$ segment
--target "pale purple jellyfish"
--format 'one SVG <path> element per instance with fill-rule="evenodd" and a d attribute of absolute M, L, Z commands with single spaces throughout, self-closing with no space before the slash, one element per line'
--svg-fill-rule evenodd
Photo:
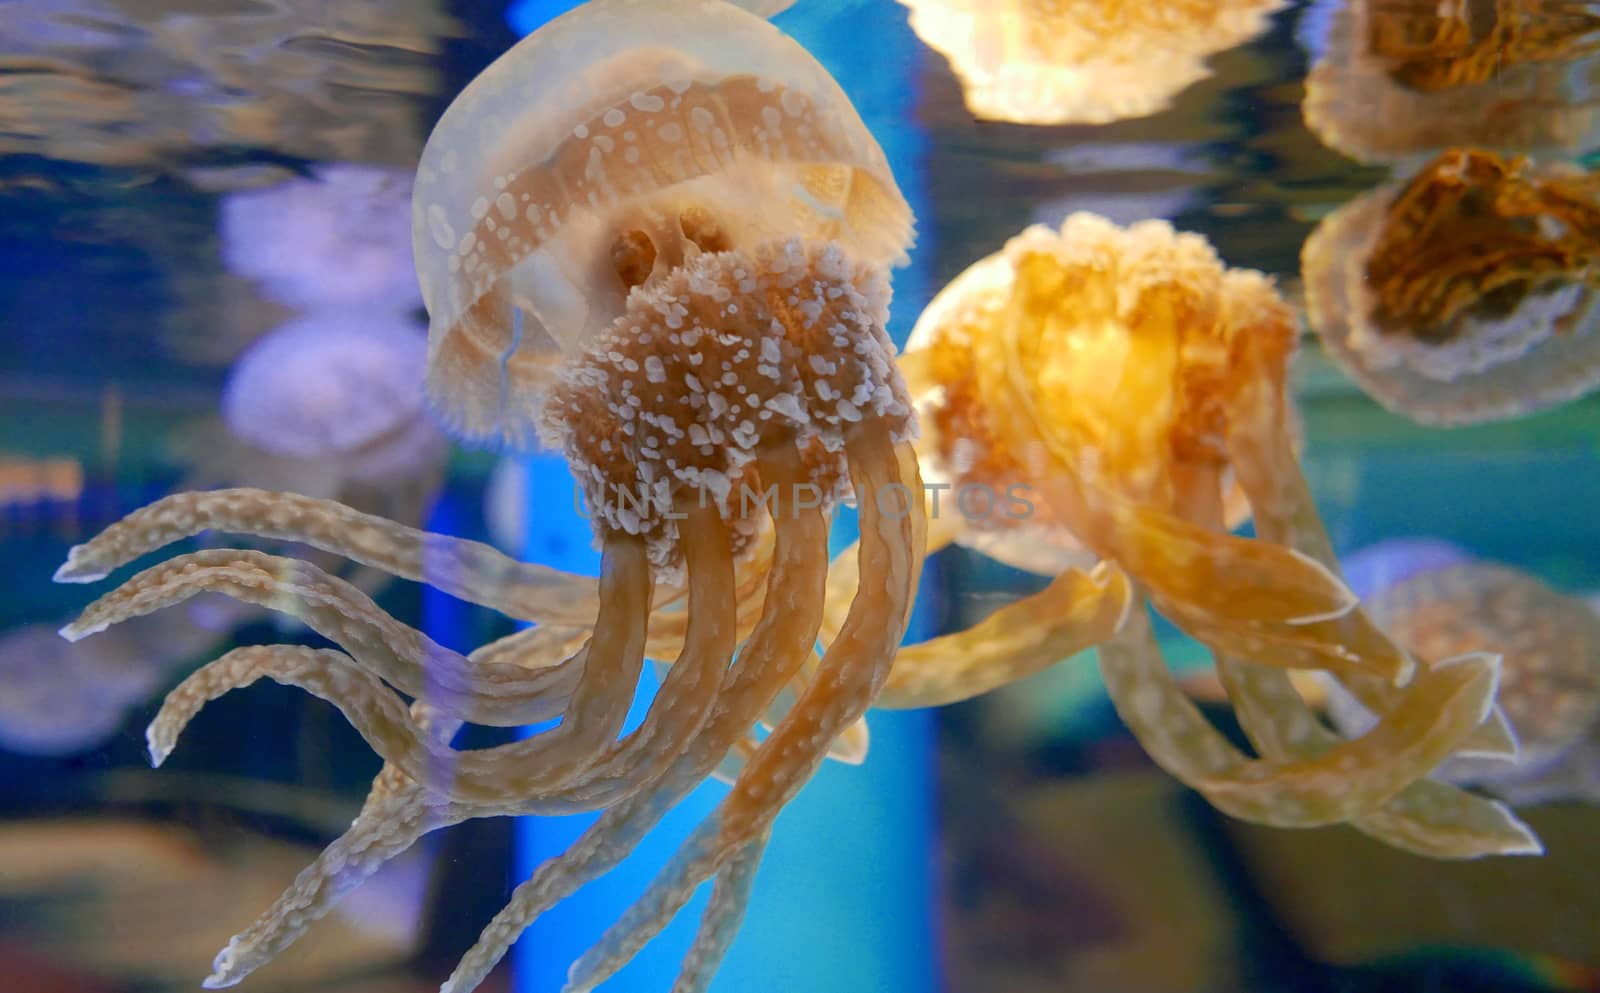
<path fill-rule="evenodd" d="M 51 624 L 29 624 L 0 634 L 0 749 L 37 756 L 67 756 L 94 749 L 109 740 L 123 724 L 129 711 L 165 685 L 172 668 L 215 649 L 233 627 L 232 622 L 220 627 L 204 620 L 238 616 L 238 605 L 208 598 L 191 603 L 191 608 L 209 605 L 207 612 L 195 610 L 150 615 L 123 626 L 109 639 L 71 643 L 63 640 Z"/>
<path fill-rule="evenodd" d="M 1445 540 L 1429 537 L 1405 537 L 1384 540 L 1362 548 L 1341 559 L 1341 566 L 1348 585 L 1360 597 L 1367 599 L 1390 587 L 1422 573 L 1469 562 L 1474 557 L 1465 548 Z"/>
<path fill-rule="evenodd" d="M 312 175 L 264 188 L 233 193 L 223 200 L 220 227 L 224 263 L 231 272 L 258 282 L 267 296 L 279 303 L 306 310 L 359 307 L 367 311 L 402 313 L 422 307 L 411 251 L 411 173 L 399 169 L 339 163 L 317 166 Z"/>
<path fill-rule="evenodd" d="M 223 421 L 233 436 L 266 456 L 298 462 L 301 482 L 321 477 L 315 488 L 337 491 L 347 484 L 381 485 L 416 478 L 441 465 L 449 450 L 445 438 L 428 417 L 422 387 L 427 345 L 425 331 L 402 317 L 338 311 L 308 315 L 286 324 L 254 344 L 240 358 L 229 377 L 222 400 Z M 244 472 L 236 472 L 234 483 L 264 485 Z M 305 492 L 304 486 L 281 487 Z"/>

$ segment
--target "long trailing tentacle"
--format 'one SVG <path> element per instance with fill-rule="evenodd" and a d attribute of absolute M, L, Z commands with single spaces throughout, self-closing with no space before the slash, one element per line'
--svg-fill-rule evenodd
<path fill-rule="evenodd" d="M 1251 501 L 1258 532 L 1267 540 L 1291 543 L 1335 568 L 1333 551 L 1295 459 L 1285 427 L 1287 412 L 1266 379 L 1258 374 L 1241 377 L 1241 393 L 1233 398 L 1238 420 L 1228 443 L 1241 482 Z M 1432 780 L 1422 779 L 1408 786 L 1379 808 L 1352 821 L 1356 828 L 1385 843 L 1434 858 L 1471 858 L 1496 854 L 1537 854 L 1543 850 L 1536 837 L 1505 805 Z M 1338 745 L 1339 737 L 1323 725 L 1282 672 L 1218 654 L 1217 667 L 1250 742 L 1268 759 L 1283 760 L 1321 755 Z M 1492 743 L 1499 729 L 1491 722 L 1481 726 L 1463 743 Z M 1241 361 L 1257 365 L 1264 361 L 1254 341 L 1246 339 Z M 1393 712 L 1393 700 L 1378 712 Z"/>
<path fill-rule="evenodd" d="M 450 802 L 438 788 L 449 781 L 455 757 L 445 746 L 462 721 L 434 713 L 424 700 L 412 705 L 412 724 L 407 723 L 392 694 L 338 653 L 272 646 L 236 651 L 203 671 L 164 708 L 151 733 L 153 757 L 170 747 L 170 737 L 218 684 L 239 685 L 260 675 L 303 677 L 299 683 L 316 692 L 318 680 L 345 679 L 338 686 L 323 686 L 325 696 L 344 707 L 365 706 L 381 716 L 388 730 L 405 735 L 418 726 L 434 737 L 427 750 L 433 766 L 411 770 L 419 779 L 391 763 L 381 771 L 362 811 L 348 831 L 323 851 L 269 910 L 218 953 L 207 987 L 231 986 L 289 946 L 348 892 L 431 830 L 476 817 L 523 813 L 518 799 L 497 804 Z M 622 670 L 629 656 L 642 653 L 644 615 L 648 610 L 648 571 L 642 543 L 632 537 L 610 537 L 601 587 L 613 596 L 610 601 L 642 606 L 619 619 L 612 639 L 619 643 Z M 605 740 L 614 738 L 622 717 L 602 716 L 578 729 Z M 365 691 L 350 688 L 363 678 Z M 605 678 L 608 685 L 620 674 L 613 672 Z"/>
<path fill-rule="evenodd" d="M 1110 637 L 1121 626 L 1132 603 L 1132 591 L 1125 574 L 1104 562 L 1089 572 L 1069 568 L 1042 591 L 1002 607 L 971 628 L 900 649 L 889 678 L 875 706 L 882 708 L 911 708 L 936 706 L 968 699 L 1043 670 Z"/>
<path fill-rule="evenodd" d="M 391 766 L 381 771 L 358 816 L 342 836 L 325 848 L 297 877 L 272 906 L 243 931 L 233 937 L 214 959 L 212 974 L 202 983 L 208 990 L 232 986 L 280 954 L 334 907 L 340 899 L 378 871 L 384 864 L 408 850 L 423 834 L 481 815 L 465 805 L 449 803 L 429 792 Z M 432 715 L 423 703 L 412 705 L 413 718 L 441 743 L 450 741 L 462 722 Z"/>
<path fill-rule="evenodd" d="M 716 684 L 733 652 L 732 560 L 727 535 L 714 508 L 691 511 L 684 525 L 686 551 L 695 580 L 690 605 L 700 619 L 690 625 L 684 659 L 669 674 L 641 727 L 620 741 L 610 741 L 588 762 L 605 727 L 617 725 L 632 692 L 609 704 L 598 697 L 616 686 L 608 671 L 612 664 L 624 674 L 639 663 L 629 656 L 639 643 L 640 620 L 613 616 L 627 610 L 642 613 L 640 604 L 626 600 L 617 609 L 608 605 L 590 648 L 589 674 L 609 681 L 592 690 L 581 680 L 561 728 L 595 728 L 585 739 L 558 729 L 495 748 L 458 752 L 440 743 L 412 723 L 398 697 L 341 653 L 286 647 L 278 651 L 254 649 L 231 653 L 201 669 L 170 695 L 148 733 L 153 761 L 163 761 L 184 724 L 204 703 L 229 690 L 265 677 L 299 687 L 337 706 L 380 756 L 416 781 L 453 800 L 482 804 L 515 804 L 529 813 L 562 814 L 608 805 L 659 776 L 706 719 Z M 604 579 L 602 587 L 637 596 L 639 585 Z M 435 774 L 440 767 L 450 770 L 447 778 Z M 627 567 L 613 564 L 610 575 Z M 617 659 L 608 666 L 598 659 Z"/>
<path fill-rule="evenodd" d="M 1298 469 L 1287 427 L 1290 419 L 1283 399 L 1259 370 L 1272 360 L 1261 352 L 1262 342 L 1248 335 L 1242 341 L 1238 362 L 1253 369 L 1239 377 L 1231 402 L 1238 413 L 1226 440 L 1241 484 L 1246 490 L 1263 537 L 1297 548 L 1337 572 L 1337 558 L 1303 475 Z M 1498 705 L 1487 722 L 1463 744 L 1462 752 L 1482 757 L 1517 757 L 1516 738 Z M 1397 703 L 1402 691 L 1392 684 L 1353 671 L 1332 674 L 1373 713 L 1387 713 Z"/>
<path fill-rule="evenodd" d="M 608 808 L 566 853 L 541 865 L 512 895 L 442 987 L 442 993 L 462 993 L 477 986 L 526 927 L 553 906 L 624 859 L 667 811 L 710 773 L 811 654 L 818 633 L 827 569 L 827 523 L 816 507 L 800 505 L 775 514 L 775 551 L 759 621 L 724 679 L 711 716 L 698 737 L 657 784 Z M 790 460 L 770 468 L 782 494 L 795 491 L 785 480 L 799 480 L 797 461 Z"/>
<path fill-rule="evenodd" d="M 1278 827 L 1311 827 L 1348 821 L 1370 812 L 1433 769 L 1483 718 L 1493 701 L 1499 674 L 1499 657 L 1471 654 L 1431 669 L 1418 678 L 1401 704 L 1362 738 L 1343 743 L 1319 755 L 1286 761 L 1247 758 L 1231 745 L 1197 710 L 1166 669 L 1145 609 L 1134 609 L 1123 629 L 1100 647 L 1100 670 L 1116 710 L 1154 761 L 1172 775 L 1204 794 L 1219 809 L 1241 819 Z"/>
<path fill-rule="evenodd" d="M 430 783 L 436 778 L 426 760 L 443 763 L 452 757 L 449 748 L 414 722 L 405 703 L 392 690 L 340 651 L 288 645 L 238 647 L 194 672 L 169 693 L 145 733 L 152 766 L 160 766 L 171 753 L 182 730 L 204 706 L 228 692 L 244 688 L 263 678 L 301 689 L 339 708 L 348 721 L 371 743 L 380 754 L 404 753 L 410 762 L 398 763 L 411 779 Z"/>
<path fill-rule="evenodd" d="M 491 608 L 517 619 L 541 623 L 591 626 L 599 610 L 598 585 L 595 579 L 518 561 L 483 543 L 423 531 L 357 511 L 336 501 L 283 492 L 238 488 L 173 494 L 133 512 L 86 543 L 74 547 L 54 578 L 60 582 L 91 582 L 149 552 L 210 529 L 305 544 L 412 581 L 424 582 L 461 599 Z"/>
<path fill-rule="evenodd" d="M 807 685 L 814 679 L 820 657 L 814 652 L 801 670 L 779 693 L 767 707 L 759 722 L 759 728 L 768 732 L 782 722 L 803 694 Z M 829 746 L 826 758 L 852 765 L 858 765 L 865 761 L 869 750 L 870 732 L 866 718 L 862 717 L 839 734 Z M 760 745 L 764 736 L 753 729 L 734 743 L 723 760 L 711 774 L 712 778 L 731 786 Z"/>
<path fill-rule="evenodd" d="M 863 714 L 886 682 L 896 647 L 905 630 L 921 561 L 922 499 L 905 499 L 903 492 L 922 493 L 916 467 L 893 448 L 883 426 L 864 424 L 846 446 L 861 519 L 859 592 L 849 616 L 825 654 L 817 677 L 784 722 L 763 742 L 716 813 L 699 827 L 638 900 L 572 968 L 566 989 L 571 993 L 593 989 L 628 961 L 675 916 L 699 885 L 722 870 L 744 847 L 765 833 L 776 815 L 814 773 L 825 754 L 829 740 Z M 897 490 L 902 513 L 897 515 L 882 505 L 884 494 Z M 703 955 L 709 950 L 696 946 L 689 955 Z"/>
<path fill-rule="evenodd" d="M 736 853 L 718 874 L 697 932 L 670 993 L 705 993 L 738 933 L 747 909 L 756 873 L 771 832 L 766 832 Z"/>
<path fill-rule="evenodd" d="M 611 806 L 660 778 L 705 724 L 736 646 L 735 579 L 729 531 L 714 507 L 688 509 L 680 527 L 690 587 L 688 610 L 690 615 L 680 659 L 669 671 L 640 726 L 621 741 L 613 741 L 592 762 L 557 780 L 547 779 L 556 768 L 546 756 L 531 764 L 519 750 L 515 761 L 530 770 L 520 775 L 508 773 L 502 761 L 487 769 L 486 783 L 493 785 L 511 780 L 518 785 L 513 794 L 532 806 L 539 794 L 550 793 L 550 800 L 579 810 Z M 633 696 L 631 691 L 619 701 L 624 713 Z M 570 714 L 563 717 L 563 723 L 583 718 Z"/>
<path fill-rule="evenodd" d="M 512 726 L 549 718 L 560 711 L 585 668 L 584 651 L 558 665 L 531 669 L 515 662 L 470 659 L 448 649 L 390 615 L 359 590 L 310 563 L 256 551 L 219 549 L 181 555 L 145 570 L 90 605 L 62 633 L 71 640 L 81 639 L 119 622 L 158 610 L 210 591 L 295 616 L 318 633 L 343 646 L 364 668 L 414 698 L 426 699 L 444 713 L 482 724 Z"/>

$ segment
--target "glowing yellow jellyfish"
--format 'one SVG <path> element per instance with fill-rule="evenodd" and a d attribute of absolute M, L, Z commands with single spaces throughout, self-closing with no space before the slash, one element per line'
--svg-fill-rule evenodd
<path fill-rule="evenodd" d="M 1504 656 L 1499 701 L 1519 739 L 1518 761 L 1452 760 L 1435 773 L 1437 778 L 1479 785 L 1519 805 L 1561 796 L 1567 784 L 1587 770 L 1573 769 L 1573 758 L 1592 759 L 1582 746 L 1594 735 L 1600 716 L 1600 619 L 1584 601 L 1558 593 L 1533 577 L 1504 565 L 1475 562 L 1425 572 L 1382 591 L 1365 604 L 1374 621 L 1421 659 L 1435 660 L 1474 651 L 1492 651 Z M 1330 696 L 1331 711 L 1341 726 L 1358 733 L 1371 723 L 1371 715 L 1345 695 Z"/>
<path fill-rule="evenodd" d="M 348 585 L 307 564 L 248 551 L 202 551 L 153 567 L 90 607 L 66 633 L 75 638 L 206 589 L 296 612 L 345 651 L 274 646 L 239 649 L 206 667 L 172 693 L 148 732 L 153 759 L 163 760 L 189 717 L 210 698 L 264 676 L 300 686 L 337 704 L 388 763 L 359 818 L 261 919 L 220 953 L 210 985 L 230 985 L 283 949 L 348 888 L 434 827 L 477 816 L 605 810 L 595 827 L 518 889 L 444 988 L 472 990 L 534 917 L 619 861 L 674 803 L 724 762 L 764 714 L 777 726 L 742 758 L 732 792 L 633 910 L 573 969 L 569 989 L 589 989 L 627 961 L 704 880 L 717 880 L 677 989 L 703 989 L 736 930 L 772 819 L 879 693 L 907 619 L 924 541 L 910 404 L 886 335 L 888 265 L 904 257 L 912 220 L 878 147 L 834 81 L 804 50 L 760 19 L 718 1 L 598 0 L 548 24 L 486 70 L 444 113 L 419 165 L 414 205 L 416 261 L 431 319 L 428 388 L 432 405 L 463 435 L 521 446 L 537 435 L 565 453 L 586 493 L 604 558 L 599 582 L 517 562 L 479 544 L 414 531 L 328 502 L 250 490 L 181 495 L 153 504 L 72 552 L 60 578 L 88 581 L 163 543 L 208 527 L 300 540 L 542 625 L 460 657 L 386 615 Z M 823 616 L 828 507 L 853 489 L 864 532 L 856 596 L 818 663 L 808 669 Z M 554 717 L 561 724 L 524 741 L 480 751 L 455 751 L 446 742 L 463 721 L 507 726 Z M 641 727 L 617 739 L 645 657 L 675 659 Z"/>
<path fill-rule="evenodd" d="M 1045 591 L 1004 609 L 973 630 L 901 651 L 880 704 L 905 704 L 961 698 L 1050 665 L 1074 649 L 1099 642 L 1102 673 L 1118 711 L 1156 761 L 1231 815 L 1283 827 L 1348 822 L 1392 844 L 1443 858 L 1538 850 L 1537 842 L 1504 807 L 1422 778 L 1456 750 L 1504 754 L 1514 748 L 1493 703 L 1499 660 L 1472 654 L 1420 669 L 1369 621 L 1332 570 L 1335 563 L 1293 452 L 1286 378 L 1296 332 L 1290 311 L 1263 275 L 1224 268 L 1204 240 L 1153 220 L 1122 229 L 1093 214 L 1074 214 L 1057 231 L 1031 227 L 947 286 L 920 320 L 901 363 L 922 415 L 921 455 L 932 479 L 952 485 L 929 544 L 953 538 L 1038 568 L 1042 546 L 1100 561 L 1087 573 L 1069 565 Z M 1242 755 L 1205 721 L 1164 668 L 1141 601 L 1146 595 L 1170 620 L 1213 649 L 1238 718 L 1261 757 Z M 1337 738 L 1298 695 L 1285 669 L 1329 671 L 1382 716 L 1370 733 L 1351 742 Z M 1246 497 L 1261 539 L 1234 537 L 1224 528 L 1230 484 Z M 1022 496 L 1008 513 L 986 495 L 960 506 L 960 492 Z"/>
<path fill-rule="evenodd" d="M 1151 114 L 1165 109 L 1179 92 L 1210 75 L 1205 58 L 1249 41 L 1267 29 L 1269 15 L 1283 6 L 1282 0 L 1183 0 L 1179 2 L 1131 3 L 1124 0 L 901 0 L 911 11 L 910 24 L 922 40 L 948 58 L 961 83 L 967 107 L 977 118 L 1028 124 L 1104 123 Z"/>
<path fill-rule="evenodd" d="M 1480 150 L 1452 149 L 1435 158 L 1407 183 L 1387 186 L 1360 197 L 1325 219 L 1304 245 L 1302 260 L 1309 320 L 1333 358 L 1381 404 L 1420 422 L 1444 426 L 1529 414 L 1576 397 L 1600 385 L 1600 317 L 1596 312 L 1596 252 L 1600 250 L 1600 179 L 1572 166 L 1540 166 L 1522 158 L 1507 160 Z"/>
<path fill-rule="evenodd" d="M 1427 156 L 1454 145 L 1473 145 L 1529 153 L 1582 151 L 1600 139 L 1600 122 L 1591 80 L 1600 46 L 1600 17 L 1588 5 L 1562 0 L 1489 0 L 1485 2 L 1422 0 L 1332 0 L 1337 3 L 1321 53 L 1309 72 L 1302 109 L 1307 125 L 1326 145 L 1360 162 L 1398 162 Z"/>

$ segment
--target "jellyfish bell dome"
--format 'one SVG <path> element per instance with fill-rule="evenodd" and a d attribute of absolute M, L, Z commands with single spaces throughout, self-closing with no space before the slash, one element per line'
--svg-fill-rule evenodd
<path fill-rule="evenodd" d="M 760 17 L 720 1 L 595 0 L 557 18 L 507 52 L 463 91 L 441 118 L 423 152 L 413 197 L 413 245 L 422 292 L 431 317 L 428 397 L 447 426 L 467 439 L 527 446 L 554 361 L 579 353 L 622 314 L 631 289 L 660 283 L 698 254 L 747 249 L 789 237 L 832 241 L 859 261 L 884 265 L 904 262 L 913 220 L 880 149 L 837 84 L 809 53 Z"/>
<path fill-rule="evenodd" d="M 1222 269 L 1213 252 L 1195 236 L 1178 232 L 1165 221 L 1143 220 L 1125 229 L 1101 215 L 1078 211 L 1061 222 L 1058 231 L 1042 225 L 1031 225 L 999 250 L 971 265 L 936 295 L 914 325 L 900 363 L 919 414 L 919 454 L 925 479 L 934 487 L 949 487 L 963 527 L 955 542 L 1016 568 L 1040 574 L 1056 574 L 1071 568 L 1089 568 L 1100 559 L 1050 506 L 1027 486 L 1011 487 L 1029 476 L 1019 469 L 1029 464 L 1033 453 L 1017 450 L 1017 438 L 999 438 L 983 412 L 974 376 L 968 374 L 973 343 L 1013 325 L 1022 289 L 1021 265 L 1030 254 L 1062 259 L 1063 265 L 1098 256 L 1106 279 L 1121 277 L 1131 286 L 1174 284 L 1215 290 Z M 1222 512 L 1226 528 L 1233 529 L 1250 519 L 1249 501 L 1229 468 L 1223 472 Z M 1091 363 L 1117 359 L 1118 347 L 1108 338 L 1060 350 L 1061 365 L 1089 369 Z M 1000 513 L 966 513 L 959 496 L 969 486 L 996 493 L 1010 508 Z M 1114 298 L 1122 310 L 1110 313 L 1107 327 L 1119 326 L 1135 309 L 1123 299 L 1137 297 L 1130 291 Z M 1083 289 L 1080 313 L 1110 302 Z M 1239 292 L 1237 276 L 1226 286 L 1247 301 L 1257 288 Z"/>
<path fill-rule="evenodd" d="M 405 319 L 349 312 L 308 315 L 280 327 L 247 350 L 233 368 L 224 391 L 222 411 L 227 428 L 242 441 L 270 455 L 297 460 L 332 460 L 344 478 L 372 482 L 396 477 L 441 457 L 447 446 L 442 435 L 426 416 L 421 387 L 427 346 L 423 331 Z"/>
<path fill-rule="evenodd" d="M 1600 217 L 1600 181 L 1575 166 L 1499 156 L 1482 148 L 1452 148 L 1434 157 L 1411 178 L 1366 192 L 1324 218 L 1303 245 L 1302 260 L 1308 321 L 1332 359 L 1380 405 L 1421 424 L 1452 426 L 1525 416 L 1576 399 L 1600 386 L 1600 297 L 1592 283 L 1596 217 Z"/>
<path fill-rule="evenodd" d="M 1131 3 L 1079 0 L 1048 4 L 1016 0 L 900 0 L 910 11 L 910 25 L 923 41 L 946 57 L 961 83 L 966 106 L 975 118 L 1031 125 L 1103 124 L 1162 112 L 1186 88 L 1210 76 L 1206 57 L 1242 44 L 1264 32 L 1282 0 L 1204 0 L 1200 2 Z"/>
<path fill-rule="evenodd" d="M 1326 146 L 1361 163 L 1413 168 L 1442 149 L 1467 145 L 1525 154 L 1566 155 L 1588 150 L 1600 135 L 1592 82 L 1596 70 L 1595 21 L 1584 5 L 1558 0 L 1526 0 L 1491 4 L 1331 0 L 1310 5 L 1301 15 L 1299 38 L 1314 61 L 1306 77 L 1302 113 L 1308 129 Z"/>

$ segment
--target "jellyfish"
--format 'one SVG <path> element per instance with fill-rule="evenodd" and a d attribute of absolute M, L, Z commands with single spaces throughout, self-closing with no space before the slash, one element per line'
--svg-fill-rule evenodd
<path fill-rule="evenodd" d="M 1307 241 L 1301 254 L 1309 321 L 1334 359 L 1381 405 L 1426 425 L 1456 425 L 1527 415 L 1576 398 L 1600 384 L 1600 336 L 1596 333 L 1594 256 L 1600 233 L 1600 180 L 1575 167 L 1504 158 L 1479 149 L 1452 149 L 1437 156 L 1406 183 L 1386 186 L 1354 200 L 1323 220 Z"/>
<path fill-rule="evenodd" d="M 186 488 L 223 487 L 290 491 L 307 497 L 335 499 L 352 508 L 410 526 L 420 525 L 442 486 L 450 452 L 446 435 L 430 420 L 422 395 L 427 345 L 425 333 L 406 315 L 335 310 L 314 312 L 287 322 L 252 344 L 232 365 L 222 394 L 220 417 L 205 417 L 179 426 L 168 441 L 175 458 L 189 466 Z M 370 595 L 388 583 L 387 573 L 361 566 L 341 574 Z M 259 611 L 242 612 L 209 597 L 200 613 L 219 618 L 235 614 L 235 624 L 254 617 Z M 322 569 L 342 571 L 341 557 L 312 550 L 308 556 Z"/>
<path fill-rule="evenodd" d="M 168 559 L 94 603 L 64 632 L 75 639 L 206 590 L 295 612 L 340 649 L 264 646 L 235 649 L 170 693 L 148 732 L 153 760 L 161 762 L 194 712 L 218 694 L 268 677 L 335 702 L 387 763 L 357 820 L 262 918 L 219 954 L 209 985 L 230 985 L 281 951 L 349 888 L 431 829 L 472 817 L 602 811 L 582 839 L 519 886 L 444 987 L 457 993 L 474 989 L 530 921 L 622 858 L 684 794 L 719 769 L 734 776 L 733 789 L 648 890 L 573 968 L 569 989 L 590 989 L 623 964 L 708 880 L 713 892 L 677 989 L 703 990 L 737 930 L 773 819 L 881 692 L 913 598 L 925 537 L 912 408 L 886 333 L 889 267 L 905 259 L 913 221 L 879 147 L 835 82 L 803 49 L 765 21 L 719 1 L 595 0 L 535 31 L 473 81 L 447 110 L 427 143 L 414 186 L 414 249 L 431 325 L 425 389 L 434 412 L 462 438 L 519 449 L 538 441 L 564 454 L 586 497 L 603 559 L 598 580 L 516 561 L 482 544 L 414 530 L 324 499 L 244 490 L 175 495 L 139 511 L 72 552 L 58 579 L 92 581 L 153 548 L 205 528 L 296 540 L 434 587 L 538 625 L 460 656 L 389 616 L 348 584 L 309 564 L 253 551 L 213 549 Z M 863 537 L 851 562 L 857 590 L 813 660 L 826 607 L 828 509 L 853 494 Z M 463 722 L 511 726 L 556 717 L 558 726 L 496 749 L 455 750 L 448 741 Z M 646 658 L 671 664 L 642 725 L 618 738 Z M 753 746 L 748 735 L 764 717 L 775 726 Z"/>
<path fill-rule="evenodd" d="M 311 174 L 266 187 L 232 192 L 221 203 L 220 234 L 224 263 L 229 271 L 256 281 L 273 301 L 298 309 L 359 309 L 365 312 L 405 313 L 421 307 L 409 248 L 411 172 L 399 168 L 348 163 L 331 163 L 315 166 Z"/>
<path fill-rule="evenodd" d="M 383 516 L 405 520 L 421 517 L 420 510 L 398 494 L 413 490 L 435 492 L 449 451 L 445 435 L 429 420 L 421 394 L 427 347 L 425 334 L 404 316 L 384 317 L 367 312 L 338 310 L 313 313 L 289 322 L 252 345 L 232 367 L 222 397 L 222 420 L 229 434 L 261 456 L 253 468 L 234 468 L 231 481 L 267 488 L 292 488 L 312 496 L 339 496 L 346 502 L 380 505 Z M 347 495 L 354 489 L 371 495 L 364 503 Z M 227 471 L 213 466 L 207 472 L 226 478 Z"/>
<path fill-rule="evenodd" d="M 135 618 L 106 637 L 71 645 L 61 639 L 51 624 L 28 624 L 0 633 L 0 747 L 18 753 L 39 756 L 71 756 L 102 746 L 122 728 L 129 713 L 169 680 L 171 670 L 215 649 L 243 619 L 240 610 L 211 603 L 206 610 Z"/>
<path fill-rule="evenodd" d="M 1286 381 L 1297 332 L 1291 311 L 1262 274 L 1225 268 L 1205 240 L 1154 220 L 1121 228 L 1094 214 L 1075 214 L 1057 230 L 1032 226 L 942 290 L 918 321 L 901 363 L 921 415 L 919 456 L 945 508 L 930 523 L 929 548 L 952 540 L 1056 578 L 1043 591 L 1002 608 L 974 628 L 900 650 L 879 706 L 958 700 L 1037 671 L 1082 648 L 1098 645 L 1100 672 L 1120 715 L 1156 762 L 1231 816 L 1286 828 L 1346 822 L 1387 843 L 1426 855 L 1457 858 L 1538 851 L 1537 839 L 1503 806 L 1423 777 L 1451 754 L 1507 755 L 1516 747 L 1494 702 L 1499 661 L 1487 653 L 1466 653 L 1422 667 L 1372 623 L 1344 583 L 1299 466 Z M 1247 757 L 1206 722 L 1163 665 L 1145 602 L 1211 649 L 1242 727 L 1259 754 Z M 1346 741 L 1324 726 L 1288 677 L 1293 671 L 1329 673 L 1381 716 L 1369 734 Z M 1253 515 L 1258 538 L 1233 536 L 1227 526 Z"/>
<path fill-rule="evenodd" d="M 1362 163 L 1413 164 L 1454 145 L 1475 145 L 1502 151 L 1554 155 L 1586 151 L 1600 139 L 1600 120 L 1592 79 L 1600 38 L 1600 16 L 1589 5 L 1562 0 L 1501 0 L 1441 3 L 1430 0 L 1330 0 L 1309 16 L 1321 29 L 1311 44 L 1314 61 L 1307 78 L 1302 112 L 1309 129 L 1327 146 Z"/>
<path fill-rule="evenodd" d="M 1078 123 L 1099 124 L 1149 115 L 1166 109 L 1179 92 L 1210 75 L 1205 58 L 1245 43 L 1265 31 L 1271 14 L 1285 5 L 1279 0 L 1231 0 L 1143 4 L 1082 0 L 1048 5 L 1017 0 L 996 4 L 964 0 L 900 0 L 911 10 L 910 25 L 923 41 L 946 57 L 960 80 L 968 110 L 979 119 L 1038 125 Z"/>
<path fill-rule="evenodd" d="M 1470 562 L 1474 558 L 1466 549 L 1452 542 L 1436 538 L 1418 536 L 1387 539 L 1359 549 L 1340 559 L 1341 570 L 1348 585 L 1364 600 L 1390 587 L 1421 574 Z"/>
<path fill-rule="evenodd" d="M 1520 751 L 1515 763 L 1452 759 L 1434 772 L 1437 779 L 1477 786 L 1518 805 L 1570 797 L 1599 798 L 1596 759 L 1600 735 L 1600 620 L 1584 601 L 1559 593 L 1523 571 L 1495 563 L 1471 561 L 1421 572 L 1381 590 L 1365 604 L 1374 621 L 1421 659 L 1433 660 L 1473 651 L 1493 651 L 1504 657 L 1499 701 L 1519 739 Z M 1346 694 L 1330 695 L 1330 712 L 1341 727 L 1358 734 L 1372 723 L 1372 716 Z"/>

